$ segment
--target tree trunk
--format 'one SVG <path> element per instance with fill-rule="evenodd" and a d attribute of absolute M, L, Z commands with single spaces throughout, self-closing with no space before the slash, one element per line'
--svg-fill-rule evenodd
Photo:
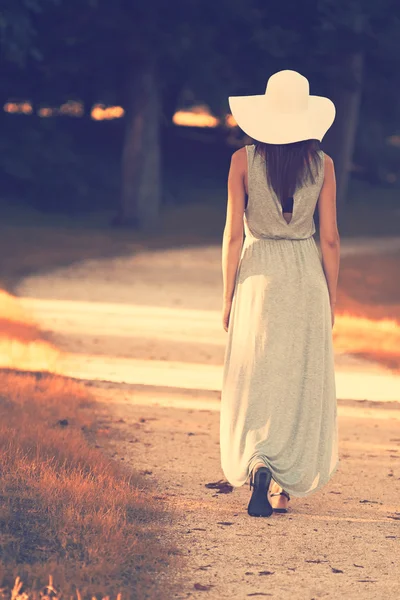
<path fill-rule="evenodd" d="M 337 201 L 338 223 L 342 221 L 346 200 L 350 172 L 355 143 L 355 139 L 359 117 L 359 110 L 362 92 L 364 57 L 362 52 L 358 51 L 344 57 L 341 67 L 345 79 L 340 82 L 333 82 L 335 86 L 330 95 L 336 106 L 336 117 L 333 126 L 327 133 L 325 139 L 328 153 L 334 159 L 337 185 Z"/>
<path fill-rule="evenodd" d="M 160 108 L 159 103 L 159 91 L 157 82 L 155 62 L 143 62 L 130 76 L 125 113 L 126 124 L 124 144 L 122 158 L 122 173 L 120 211 L 113 224 L 129 226 L 140 229 L 154 229 L 158 223 L 161 200 Z"/>

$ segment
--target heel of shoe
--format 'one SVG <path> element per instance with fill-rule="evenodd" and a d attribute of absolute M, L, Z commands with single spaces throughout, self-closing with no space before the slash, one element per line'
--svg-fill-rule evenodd
<path fill-rule="evenodd" d="M 272 476 L 271 471 L 266 467 L 259 467 L 255 474 L 251 474 L 250 481 L 250 489 L 253 489 L 252 495 L 248 507 L 248 514 L 251 516 L 261 516 L 268 517 L 274 512 L 268 498 L 268 492 L 270 483 Z"/>

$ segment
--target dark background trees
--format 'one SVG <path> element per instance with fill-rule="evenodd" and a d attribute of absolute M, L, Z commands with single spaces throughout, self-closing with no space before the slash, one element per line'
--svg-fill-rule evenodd
<path fill-rule="evenodd" d="M 1 0 L 1 100 L 27 99 L 34 109 L 32 115 L 1 114 L 0 166 L 9 195 L 20 195 L 47 210 L 63 207 L 73 210 L 106 206 L 115 210 L 114 224 L 146 228 L 156 227 L 161 209 L 174 194 L 169 169 L 174 166 L 178 179 L 193 164 L 193 177 L 202 176 L 197 163 L 201 159 L 204 169 L 219 169 L 219 177 L 227 177 L 222 166 L 233 149 L 225 143 L 229 129 L 223 125 L 228 108 L 228 95 L 263 93 L 268 77 L 277 70 L 289 68 L 300 71 L 310 79 L 312 94 L 329 95 L 337 106 L 337 117 L 323 141 L 324 150 L 334 158 L 338 185 L 339 222 L 344 213 L 352 164 L 356 162 L 364 177 L 375 185 L 396 185 L 400 172 L 398 147 L 387 145 L 387 137 L 399 131 L 399 104 L 396 93 L 399 76 L 400 8 L 396 1 L 326 0 L 285 1 L 280 3 L 251 0 L 205 0 L 143 1 L 105 0 L 21 0 L 17 3 Z M 187 102 L 207 104 L 222 124 L 217 131 L 205 135 L 188 161 L 172 118 L 176 110 Z M 70 99 L 82 102 L 86 112 L 80 120 L 64 116 L 40 120 L 35 111 L 42 105 L 58 106 Z M 124 106 L 124 118 L 109 122 L 95 122 L 90 119 L 90 107 L 97 102 Z M 213 163 L 207 168 L 207 155 Z"/>

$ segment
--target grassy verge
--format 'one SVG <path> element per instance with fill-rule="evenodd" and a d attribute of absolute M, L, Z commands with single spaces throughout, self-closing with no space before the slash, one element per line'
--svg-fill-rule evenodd
<path fill-rule="evenodd" d="M 18 575 L 23 582 L 28 599 L 35 590 L 45 587 L 51 575 L 58 596 L 74 597 L 77 590 L 84 597 L 122 594 L 123 599 L 169 597 L 172 593 L 163 577 L 166 569 L 181 560 L 177 551 L 162 539 L 172 515 L 150 491 L 142 475 L 135 473 L 126 474 L 120 465 L 106 458 L 96 447 L 102 434 L 100 423 L 93 423 L 93 400 L 84 387 L 76 382 L 52 375 L 11 372 L 2 370 L 0 376 L 0 576 L 4 598 L 8 597 Z"/>
<path fill-rule="evenodd" d="M 400 280 L 399 275 L 400 251 L 385 254 L 350 256 L 342 259 L 339 276 L 336 311 L 342 318 L 335 323 L 333 334 L 336 350 L 342 349 L 346 352 L 378 362 L 392 369 L 400 372 Z"/>

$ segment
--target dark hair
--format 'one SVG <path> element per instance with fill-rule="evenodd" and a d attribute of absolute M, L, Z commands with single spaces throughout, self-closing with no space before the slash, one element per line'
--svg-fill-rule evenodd
<path fill-rule="evenodd" d="M 281 203 L 283 207 L 287 199 L 292 197 L 296 190 L 297 186 L 303 185 L 308 181 L 315 184 L 315 180 L 311 165 L 312 164 L 316 170 L 321 166 L 322 160 L 318 152 L 320 145 L 319 141 L 315 139 L 308 140 L 285 144 L 272 144 L 255 141 L 255 152 L 264 157 L 266 164 L 266 174 L 268 183 L 272 187 Z"/>

